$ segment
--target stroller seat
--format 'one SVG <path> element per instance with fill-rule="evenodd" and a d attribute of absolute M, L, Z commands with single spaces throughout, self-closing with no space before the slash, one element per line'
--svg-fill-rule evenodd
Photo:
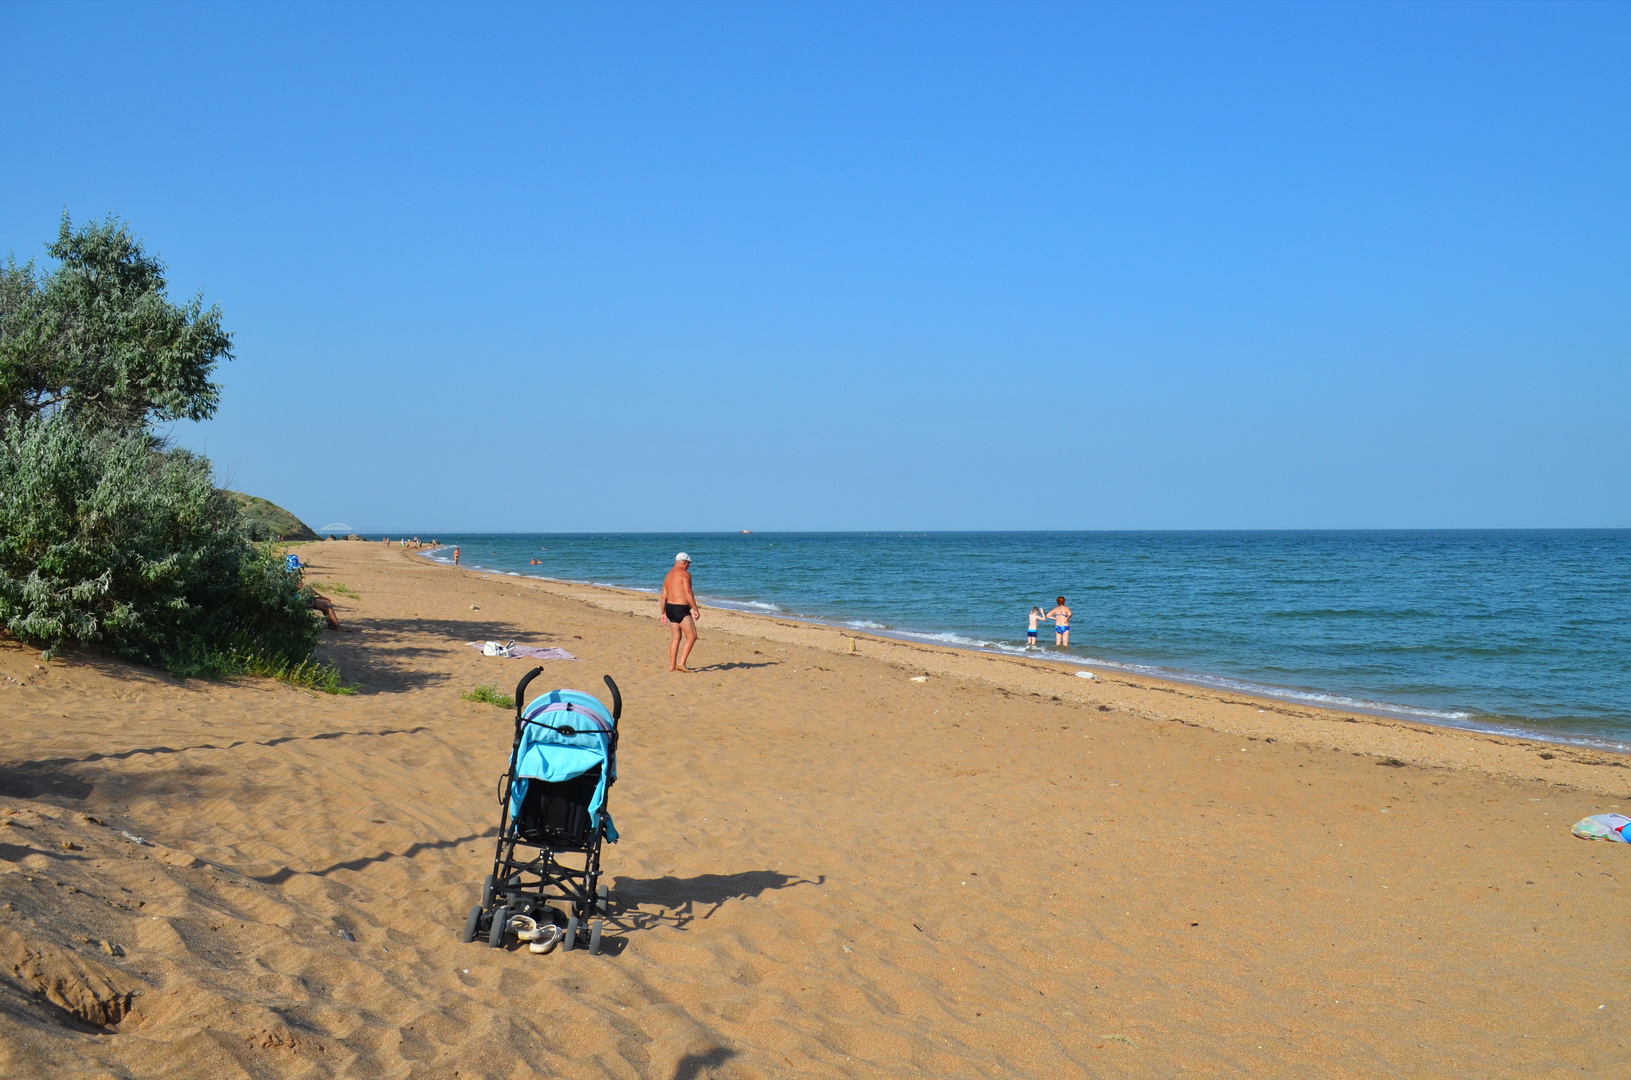
<path fill-rule="evenodd" d="M 558 851 L 584 851 L 594 838 L 594 826 L 590 808 L 601 779 L 601 768 L 597 765 L 587 772 L 565 781 L 552 782 L 533 779 L 529 781 L 516 818 L 516 833 L 525 843 L 553 848 Z"/>

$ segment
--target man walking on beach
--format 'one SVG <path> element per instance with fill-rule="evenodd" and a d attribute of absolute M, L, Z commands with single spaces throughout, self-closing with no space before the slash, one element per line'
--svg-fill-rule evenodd
<path fill-rule="evenodd" d="M 1066 597 L 1058 596 L 1056 607 L 1047 613 L 1046 617 L 1052 619 L 1056 622 L 1056 645 L 1062 647 L 1068 647 L 1069 641 L 1071 610 L 1066 604 Z"/>
<path fill-rule="evenodd" d="M 670 654 L 670 672 L 690 673 L 686 663 L 698 637 L 696 622 L 700 612 L 694 596 L 689 568 L 691 560 L 686 552 L 676 554 L 674 565 L 665 577 L 659 599 L 661 621 L 668 624 L 671 631 Z"/>

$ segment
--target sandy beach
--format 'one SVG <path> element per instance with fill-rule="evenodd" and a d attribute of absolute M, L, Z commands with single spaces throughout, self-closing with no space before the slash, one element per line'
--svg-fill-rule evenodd
<path fill-rule="evenodd" d="M 706 609 L 691 676 L 666 673 L 666 636 L 651 595 L 450 569 L 378 544 L 328 542 L 299 548 L 350 628 L 322 646 L 359 692 L 328 697 L 264 680 L 188 681 L 78 653 L 45 664 L 35 650 L 0 642 L 0 1074 L 9 1077 L 633 1077 L 681 1080 L 774 1077 L 1622 1077 L 1631 1075 L 1631 949 L 1623 920 L 1631 847 L 1571 838 L 1572 821 L 1631 806 L 1631 762 L 1612 754 L 1303 707 L 1117 673 L 1082 680 L 1062 666 L 903 642 L 769 617 Z M 459 943 L 461 922 L 490 863 L 512 714 L 458 695 L 485 682 L 509 691 L 533 662 L 483 657 L 466 642 L 492 638 L 568 649 L 578 661 L 547 661 L 535 689 L 619 680 L 625 696 L 621 775 L 610 802 L 624 840 L 605 852 L 616 912 L 606 955 L 528 953 Z"/>

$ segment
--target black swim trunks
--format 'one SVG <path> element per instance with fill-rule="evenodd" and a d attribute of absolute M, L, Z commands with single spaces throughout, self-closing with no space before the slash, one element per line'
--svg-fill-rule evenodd
<path fill-rule="evenodd" d="M 664 608 L 668 621 L 675 624 L 679 624 L 686 618 L 690 616 L 690 609 L 687 605 L 681 604 L 665 603 Z"/>

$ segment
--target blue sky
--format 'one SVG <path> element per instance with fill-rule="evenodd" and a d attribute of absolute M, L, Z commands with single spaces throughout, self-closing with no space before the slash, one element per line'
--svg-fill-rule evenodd
<path fill-rule="evenodd" d="M 170 264 L 173 292 L 220 304 L 237 341 L 218 417 L 173 433 L 211 455 L 224 482 L 282 503 L 310 522 L 380 530 L 571 530 L 1631 526 L 1631 4 L 1197 4 L 109 5 L 0 4 L 0 250 L 37 257 L 65 209 L 77 220 L 117 212 Z"/>

